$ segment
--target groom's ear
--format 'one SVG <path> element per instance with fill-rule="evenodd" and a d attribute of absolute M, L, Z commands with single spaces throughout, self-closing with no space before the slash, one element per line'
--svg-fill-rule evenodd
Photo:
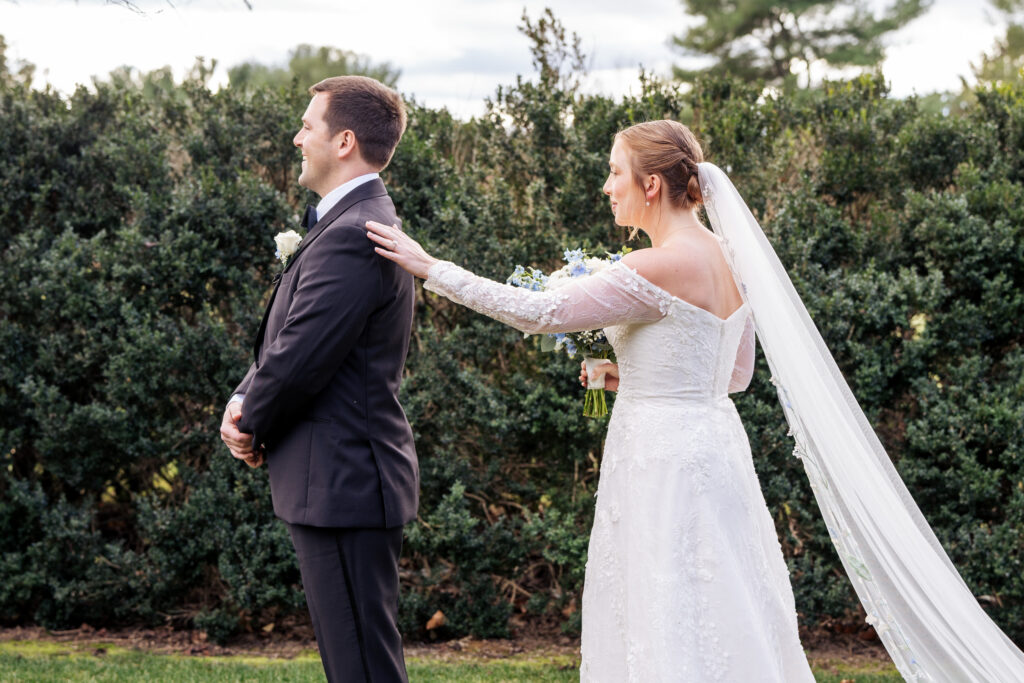
<path fill-rule="evenodd" d="M 337 157 L 339 161 L 350 159 L 353 153 L 359 155 L 358 148 L 358 142 L 353 131 L 347 129 L 342 131 L 335 136 L 336 140 Z"/>

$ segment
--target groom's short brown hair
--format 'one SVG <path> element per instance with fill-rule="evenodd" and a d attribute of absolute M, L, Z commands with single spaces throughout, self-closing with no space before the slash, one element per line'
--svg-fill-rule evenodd
<path fill-rule="evenodd" d="M 309 91 L 313 95 L 323 93 L 329 96 L 327 111 L 325 117 L 329 132 L 332 137 L 345 130 L 351 130 L 355 135 L 361 155 L 367 163 L 380 169 L 387 166 L 405 130 L 407 118 L 404 104 L 399 94 L 376 80 L 368 77 L 350 75 L 327 78 L 312 86 Z"/>

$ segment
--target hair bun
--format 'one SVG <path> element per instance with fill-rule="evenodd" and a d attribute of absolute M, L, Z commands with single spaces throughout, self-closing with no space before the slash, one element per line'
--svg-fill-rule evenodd
<path fill-rule="evenodd" d="M 696 171 L 690 175 L 687 186 L 687 194 L 690 201 L 696 204 L 703 203 L 703 198 L 699 180 Z"/>

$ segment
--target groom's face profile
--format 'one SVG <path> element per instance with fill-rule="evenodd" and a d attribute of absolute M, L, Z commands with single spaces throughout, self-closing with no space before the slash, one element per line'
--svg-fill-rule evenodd
<path fill-rule="evenodd" d="M 346 147 L 354 143 L 352 132 L 347 130 L 339 132 L 332 136 L 326 120 L 329 96 L 325 93 L 317 93 L 312 98 L 302 118 L 302 126 L 292 142 L 302 150 L 302 169 L 298 180 L 299 184 L 323 196 L 337 185 L 333 180 L 339 171 L 340 163 L 345 155 Z"/>

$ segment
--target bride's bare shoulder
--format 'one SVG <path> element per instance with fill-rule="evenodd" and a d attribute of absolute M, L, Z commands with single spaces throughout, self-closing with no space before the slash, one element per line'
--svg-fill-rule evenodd
<path fill-rule="evenodd" d="M 684 282 L 690 279 L 704 277 L 709 266 L 708 251 L 704 245 L 698 243 L 679 246 L 636 249 L 623 257 L 622 261 L 650 281 L 660 286 L 672 282 Z"/>
<path fill-rule="evenodd" d="M 668 247 L 661 247 L 655 248 L 651 247 L 633 250 L 621 259 L 624 263 L 642 274 L 649 272 L 653 274 L 663 270 L 677 270 L 679 266 L 693 260 L 693 252 L 687 249 Z"/>
<path fill-rule="evenodd" d="M 699 305 L 704 304 L 709 294 L 709 282 L 715 278 L 715 268 L 721 251 L 712 233 L 676 245 L 635 250 L 623 257 L 623 262 L 653 284 L 675 296 Z"/>

